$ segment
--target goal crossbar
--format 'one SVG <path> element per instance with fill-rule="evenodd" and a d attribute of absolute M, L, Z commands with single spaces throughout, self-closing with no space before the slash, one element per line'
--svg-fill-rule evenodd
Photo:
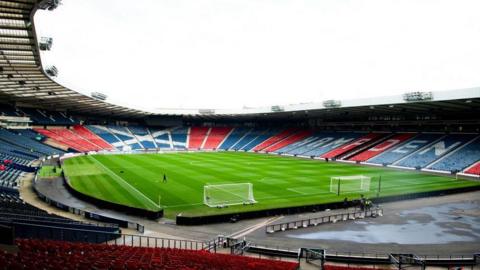
<path fill-rule="evenodd" d="M 370 188 L 371 177 L 366 176 L 362 175 L 358 175 L 354 176 L 341 176 L 331 177 L 330 188 L 330 192 L 340 195 L 340 193 L 369 192 Z"/>
<path fill-rule="evenodd" d="M 227 184 L 205 185 L 204 188 L 204 204 L 210 207 L 226 206 L 230 205 L 249 204 L 256 203 L 253 194 L 253 185 L 250 183 L 236 183 L 234 184 Z"/>

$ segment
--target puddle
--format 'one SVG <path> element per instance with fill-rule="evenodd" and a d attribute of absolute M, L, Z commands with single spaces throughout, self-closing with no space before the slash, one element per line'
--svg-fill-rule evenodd
<path fill-rule="evenodd" d="M 355 221 L 344 225 L 346 229 L 339 231 L 322 231 L 310 233 L 303 233 L 299 230 L 294 234 L 287 234 L 287 237 L 304 239 L 327 240 L 337 240 L 362 243 L 374 244 L 385 243 L 408 244 L 445 244 L 453 242 L 476 242 L 480 241 L 480 205 L 477 201 L 476 203 L 459 203 L 447 204 L 429 207 L 423 207 L 411 210 L 405 210 L 396 214 L 400 223 L 396 224 L 387 224 L 381 223 L 383 218 L 375 219 L 367 219 L 359 221 Z M 319 225 L 318 229 L 323 228 Z"/>

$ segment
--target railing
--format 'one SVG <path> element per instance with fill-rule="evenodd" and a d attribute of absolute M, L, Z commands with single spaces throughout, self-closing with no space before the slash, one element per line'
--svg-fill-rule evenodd
<path fill-rule="evenodd" d="M 369 209 L 369 210 L 341 213 L 307 219 L 298 220 L 282 223 L 272 224 L 265 226 L 265 233 L 272 233 L 289 230 L 293 230 L 303 228 L 320 225 L 326 223 L 330 223 L 340 221 L 344 221 L 356 219 L 362 219 L 366 217 L 370 217 L 383 216 L 383 209 L 379 208 Z"/>
<path fill-rule="evenodd" d="M 162 238 L 137 235 L 121 234 L 120 237 L 114 239 L 105 243 L 108 245 L 120 245 L 141 247 L 160 248 L 171 248 L 189 250 L 204 250 L 212 252 L 216 252 L 217 248 L 217 244 L 213 241 L 204 241 L 206 242 L 191 240 L 176 239 L 166 238 Z"/>
<path fill-rule="evenodd" d="M 114 232 L 109 232 L 90 230 L 69 228 L 46 226 L 27 224 L 11 223 L 15 228 L 15 238 L 42 239 L 57 240 L 61 241 L 74 242 L 103 243 L 109 245 L 120 245 L 140 247 L 161 248 L 170 248 L 190 250 L 204 250 L 212 252 L 216 252 L 217 248 L 219 244 L 217 239 L 209 241 L 201 241 L 181 239 L 164 238 L 139 235 L 125 234 Z"/>

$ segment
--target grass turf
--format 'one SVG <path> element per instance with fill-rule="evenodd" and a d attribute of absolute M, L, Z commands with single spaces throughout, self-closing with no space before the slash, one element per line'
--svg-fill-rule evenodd
<path fill-rule="evenodd" d="M 49 178 L 60 177 L 62 172 L 62 169 L 58 167 L 47 165 L 41 168 L 38 174 L 40 178 Z"/>
<path fill-rule="evenodd" d="M 338 163 L 329 163 L 313 160 L 248 153 L 226 152 L 216 153 L 182 153 L 130 155 L 104 155 L 82 156 L 66 160 L 63 168 L 70 181 L 71 187 L 82 193 L 103 200 L 132 207 L 154 211 L 159 210 L 158 203 L 164 208 L 165 217 L 173 217 L 180 213 L 189 216 L 199 216 L 296 206 L 342 201 L 346 196 L 350 199 L 359 198 L 359 192 L 338 195 L 330 192 L 330 177 L 335 176 L 363 175 L 372 177 L 370 192 L 360 192 L 369 197 L 376 197 L 379 175 L 382 179 L 380 196 L 405 194 L 480 185 L 479 181 L 457 180 L 451 177 L 438 176 L 411 171 L 405 171 Z M 239 205 L 221 209 L 208 207 L 203 204 L 203 188 L 205 184 L 252 183 L 256 205 Z M 163 174 L 167 174 L 168 182 L 163 182 Z"/>

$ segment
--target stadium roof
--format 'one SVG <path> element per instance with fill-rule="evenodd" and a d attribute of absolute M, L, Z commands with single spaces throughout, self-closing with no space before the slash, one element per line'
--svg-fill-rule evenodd
<path fill-rule="evenodd" d="M 0 0 L 0 101 L 11 103 L 17 105 L 28 105 L 86 115 L 112 116 L 124 118 L 139 118 L 150 115 L 183 115 L 188 118 L 199 119 L 217 119 L 233 117 L 261 117 L 265 116 L 274 117 L 298 117 L 307 113 L 311 116 L 321 117 L 332 113 L 341 114 L 346 112 L 364 114 L 374 112 L 387 114 L 404 113 L 424 113 L 440 111 L 444 113 L 453 112 L 465 112 L 473 109 L 477 113 L 480 106 L 480 88 L 475 88 L 436 92 L 422 92 L 430 95 L 429 99 L 413 100 L 408 100 L 402 95 L 368 99 L 333 101 L 321 103 L 312 103 L 254 108 L 246 108 L 233 110 L 197 109 L 158 109 L 154 112 L 148 112 L 116 105 L 78 93 L 57 83 L 50 78 L 42 67 L 38 42 L 33 21 L 33 17 L 37 9 L 54 9 L 60 0 Z"/>
<path fill-rule="evenodd" d="M 134 118 L 145 116 L 151 113 L 112 104 L 84 95 L 58 84 L 49 77 L 42 68 L 38 43 L 33 22 L 33 16 L 38 8 L 47 9 L 54 9 L 59 0 L 46 0 L 42 1 L 34 0 L 0 0 L 0 100 L 17 104 L 27 104 L 50 109 L 63 110 L 81 114 L 90 114 Z"/>

